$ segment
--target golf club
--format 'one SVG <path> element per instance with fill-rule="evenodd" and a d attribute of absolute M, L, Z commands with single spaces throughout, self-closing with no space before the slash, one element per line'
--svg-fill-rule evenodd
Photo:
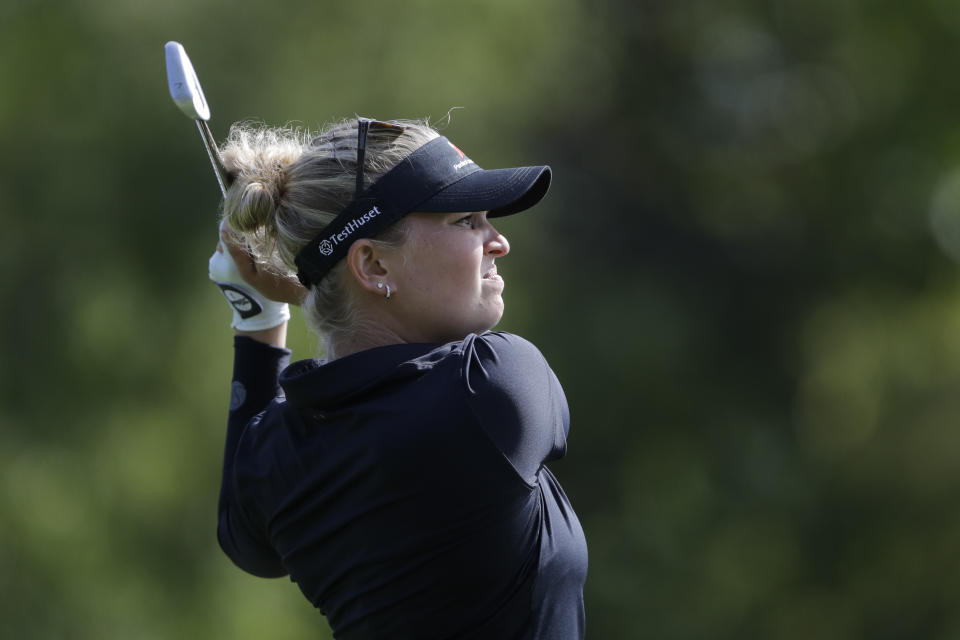
<path fill-rule="evenodd" d="M 195 121 L 210 160 L 222 194 L 225 198 L 227 182 L 226 174 L 218 148 L 207 123 L 210 117 L 210 109 L 206 100 L 196 73 L 183 46 L 179 42 L 171 41 L 165 44 L 165 52 L 169 91 L 174 102 L 188 118 Z"/>

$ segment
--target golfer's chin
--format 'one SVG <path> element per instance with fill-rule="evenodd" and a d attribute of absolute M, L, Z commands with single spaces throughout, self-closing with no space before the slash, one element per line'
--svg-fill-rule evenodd
<path fill-rule="evenodd" d="M 478 330 L 475 330 L 474 333 L 480 334 L 493 329 L 501 321 L 504 311 L 504 301 L 498 293 L 496 296 L 492 296 L 487 302 L 488 303 L 484 310 L 482 321 L 478 321 Z"/>

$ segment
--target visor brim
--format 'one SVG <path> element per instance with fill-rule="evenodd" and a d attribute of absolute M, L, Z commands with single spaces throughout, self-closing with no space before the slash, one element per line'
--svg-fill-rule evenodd
<path fill-rule="evenodd" d="M 546 194 L 551 184 L 552 174 L 550 166 L 530 166 L 513 168 L 476 171 L 447 187 L 416 207 L 416 211 L 444 213 L 487 211 L 489 217 L 505 216 L 525 210 L 537 204 Z"/>

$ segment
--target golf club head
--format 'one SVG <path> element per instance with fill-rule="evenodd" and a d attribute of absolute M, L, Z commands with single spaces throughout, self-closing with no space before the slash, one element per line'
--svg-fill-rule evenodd
<path fill-rule="evenodd" d="M 171 41 L 165 44 L 166 64 L 169 90 L 173 100 L 185 115 L 190 119 L 207 121 L 210 117 L 210 110 L 201 87 L 198 77 L 183 46 L 177 42 Z"/>
<path fill-rule="evenodd" d="M 175 41 L 171 41 L 165 44 L 165 53 L 169 91 L 174 102 L 188 118 L 195 121 L 215 174 L 221 193 L 225 196 L 229 181 L 220 153 L 207 122 L 210 117 L 210 111 L 197 76 L 183 46 Z"/>

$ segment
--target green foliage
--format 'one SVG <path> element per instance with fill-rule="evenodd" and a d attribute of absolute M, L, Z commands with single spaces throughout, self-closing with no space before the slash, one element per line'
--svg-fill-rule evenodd
<path fill-rule="evenodd" d="M 218 194 L 198 137 L 168 98 L 161 46 L 172 38 L 187 46 L 211 104 L 215 136 L 239 118 L 318 125 L 348 115 L 440 118 L 456 106 L 446 133 L 483 166 L 549 162 L 555 170 L 554 190 L 537 211 L 501 223 L 514 248 L 500 269 L 507 282 L 505 327 L 538 343 L 565 385 L 573 418 L 568 457 L 554 466 L 584 524 L 592 556 L 586 595 L 589 634 L 595 638 L 954 638 L 960 636 L 959 465 L 960 438 L 960 127 L 960 97 L 954 71 L 960 8 L 944 0 L 904 3 L 837 0 L 579 2 L 538 0 L 450 3 L 177 2 L 11 2 L 0 5 L 0 198 L 2 202 L 0 389 L 0 636 L 14 638 L 316 638 L 328 628 L 290 582 L 253 579 L 232 566 L 215 544 L 215 504 L 232 352 L 227 310 L 204 273 L 213 244 Z M 312 357 L 318 348 L 296 315 L 290 341 L 298 357 Z"/>

